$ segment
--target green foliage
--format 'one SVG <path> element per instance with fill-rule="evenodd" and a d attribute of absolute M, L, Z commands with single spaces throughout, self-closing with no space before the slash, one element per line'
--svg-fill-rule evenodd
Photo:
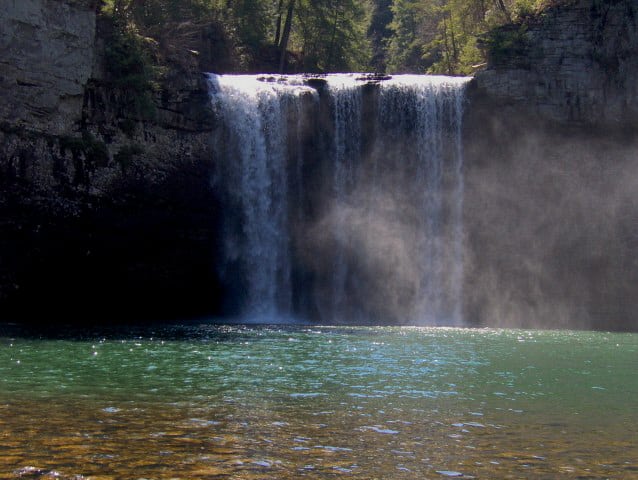
<path fill-rule="evenodd" d="M 538 14 L 547 3 L 547 0 L 394 0 L 392 7 L 394 18 L 390 26 L 393 33 L 387 44 L 388 66 L 392 72 L 405 72 L 459 74 L 472 74 L 486 62 L 486 55 L 492 60 L 502 61 L 505 56 L 520 53 L 525 46 L 525 27 L 519 28 L 531 17 Z M 499 27 L 516 25 L 513 30 L 504 29 L 509 33 L 503 33 Z M 488 38 L 487 42 L 478 40 Z M 485 45 L 486 49 L 478 48 Z"/>
<path fill-rule="evenodd" d="M 110 15 L 117 18 L 125 23 L 134 23 L 137 27 L 142 29 L 158 25 L 172 21 L 183 21 L 186 19 L 193 19 L 206 14 L 210 11 L 212 4 L 222 2 L 214 2 L 203 0 L 105 0 L 101 9 L 103 14 Z"/>
<path fill-rule="evenodd" d="M 142 110 L 149 105 L 157 75 L 153 60 L 156 53 L 175 52 L 178 59 L 185 50 L 197 49 L 198 33 L 204 25 L 215 25 L 220 33 L 212 41 L 227 42 L 232 55 L 232 63 L 220 63 L 240 71 L 279 71 L 281 66 L 290 70 L 323 72 L 369 70 L 403 73 L 422 73 L 471 74 L 485 62 L 488 52 L 492 60 L 520 51 L 524 35 L 499 32 L 504 25 L 522 25 L 549 3 L 562 0 L 105 0 L 102 8 L 103 14 L 112 17 L 117 28 L 107 48 L 108 63 L 114 83 L 138 99 L 136 108 Z M 226 50 L 211 48 L 210 52 L 221 52 Z"/>
<path fill-rule="evenodd" d="M 424 55 L 424 45 L 433 41 L 434 37 L 431 33 L 438 22 L 439 13 L 436 5 L 431 4 L 418 0 L 394 0 L 391 9 L 393 17 L 390 27 L 393 33 L 388 42 L 387 46 L 388 68 L 390 72 L 424 73 L 428 63 Z"/>
<path fill-rule="evenodd" d="M 108 150 L 104 142 L 97 140 L 90 132 L 83 132 L 81 137 L 62 136 L 59 141 L 61 153 L 63 154 L 69 150 L 74 158 L 78 158 L 83 157 L 87 166 L 91 169 L 98 167 L 104 167 L 108 165 L 109 157 Z"/>
<path fill-rule="evenodd" d="M 331 72 L 364 70 L 368 67 L 370 56 L 370 44 L 366 34 L 367 27 L 370 21 L 371 7 L 369 2 L 358 0 L 304 0 L 299 2 L 296 29 L 293 35 L 292 47 L 300 51 L 303 59 L 303 70 L 310 71 Z"/>
<path fill-rule="evenodd" d="M 117 153 L 114 154 L 114 161 L 119 164 L 121 168 L 123 173 L 125 173 L 132 163 L 134 157 L 140 155 L 144 153 L 144 148 L 138 144 L 132 144 L 128 145 L 125 145 L 120 148 Z"/>
<path fill-rule="evenodd" d="M 238 38 L 243 47 L 254 54 L 257 54 L 262 46 L 269 42 L 270 28 L 273 21 L 274 12 L 268 3 L 260 0 L 235 0 L 232 5 L 226 12 L 230 21 L 234 36 Z"/>
<path fill-rule="evenodd" d="M 235 53 L 235 65 L 241 70 L 251 70 L 255 65 L 275 72 L 279 65 L 281 33 L 290 0 L 105 0 L 101 14 L 113 18 L 118 30 L 109 43 L 107 54 L 110 68 L 118 83 L 135 92 L 150 91 L 153 78 L 145 38 L 152 37 L 161 49 L 181 42 L 183 37 L 176 33 L 176 25 L 201 25 L 212 22 L 222 26 L 225 38 L 231 43 Z M 370 57 L 370 43 L 366 34 L 370 21 L 372 6 L 370 0 L 295 0 L 289 42 L 285 45 L 291 53 L 293 67 L 312 71 L 327 71 L 368 69 Z"/>
<path fill-rule="evenodd" d="M 520 25 L 510 25 L 495 29 L 489 32 L 485 37 L 485 42 L 490 60 L 495 64 L 498 65 L 511 60 L 520 61 L 526 51 L 528 44 L 526 33 L 527 29 L 525 24 Z"/>
<path fill-rule="evenodd" d="M 371 44 L 372 51 L 371 66 L 374 71 L 379 72 L 385 72 L 387 65 L 387 61 L 385 47 L 392 35 L 392 31 L 390 25 L 393 19 L 393 13 L 391 8 L 392 0 L 374 0 L 372 6 L 372 12 L 369 27 L 368 25 L 367 35 Z"/>
<path fill-rule="evenodd" d="M 151 53 L 153 45 L 153 41 L 140 35 L 134 25 L 117 16 L 113 16 L 111 33 L 105 48 L 105 65 L 109 81 L 116 88 L 121 91 L 133 111 L 142 118 L 153 118 L 155 113 L 155 106 L 153 96 L 158 87 L 157 80 L 159 76 L 159 70 L 153 62 Z"/>
<path fill-rule="evenodd" d="M 132 138 L 135 132 L 137 122 L 134 120 L 129 118 L 125 118 L 118 121 L 118 127 L 127 137 Z"/>
<path fill-rule="evenodd" d="M 143 92 L 151 88 L 150 78 L 152 77 L 149 66 L 150 61 L 146 53 L 141 39 L 135 32 L 125 28 L 116 28 L 109 44 L 105 50 L 108 73 L 112 76 L 112 81 L 117 87 L 130 89 L 136 92 Z"/>

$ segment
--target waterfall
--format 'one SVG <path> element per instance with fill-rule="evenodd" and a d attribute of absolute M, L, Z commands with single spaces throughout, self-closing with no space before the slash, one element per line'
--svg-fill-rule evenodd
<path fill-rule="evenodd" d="M 316 95 L 315 91 L 307 87 L 288 87 L 275 83 L 264 83 L 251 76 L 225 76 L 209 75 L 212 100 L 224 123 L 222 150 L 217 153 L 225 160 L 222 166 L 226 206 L 234 212 L 225 228 L 224 237 L 225 259 L 224 266 L 231 276 L 244 276 L 243 292 L 235 292 L 244 299 L 240 311 L 243 316 L 267 319 L 289 314 L 291 309 L 291 275 L 289 233 L 288 137 L 297 138 L 297 131 L 290 132 L 289 114 L 292 109 L 299 109 L 302 94 Z"/>
<path fill-rule="evenodd" d="M 383 144 L 389 138 L 399 138 L 408 143 L 396 150 L 403 163 L 385 162 L 393 168 L 400 169 L 407 175 L 391 188 L 408 191 L 420 209 L 419 218 L 414 221 L 418 227 L 415 251 L 419 254 L 414 261 L 419 264 L 418 299 L 413 314 L 413 322 L 431 324 L 460 325 L 462 321 L 463 241 L 462 215 L 463 205 L 463 163 L 461 133 L 463 109 L 463 89 L 466 79 L 458 78 L 407 75 L 395 77 L 381 85 L 379 116 L 380 132 L 377 141 Z M 393 149 L 384 145 L 384 151 Z"/>
<path fill-rule="evenodd" d="M 355 183 L 355 170 L 359 161 L 361 145 L 361 118 L 362 96 L 361 88 L 352 76 L 332 77 L 328 85 L 328 91 L 332 102 L 334 125 L 334 140 L 332 156 L 333 164 L 333 189 L 332 200 L 335 204 L 335 219 L 334 224 L 335 248 L 332 261 L 333 265 L 332 292 L 330 320 L 338 322 L 340 314 L 344 311 L 346 300 L 346 282 L 348 273 L 347 248 L 349 241 L 344 208 L 348 201 Z"/>
<path fill-rule="evenodd" d="M 322 322 L 355 323 L 462 324 L 463 267 L 463 163 L 461 135 L 465 78 L 399 75 L 385 80 L 358 75 L 294 76 L 234 76 L 210 74 L 211 98 L 221 124 L 214 137 L 217 165 L 216 179 L 224 211 L 222 277 L 229 287 L 229 313 L 262 318 L 303 317 Z"/>

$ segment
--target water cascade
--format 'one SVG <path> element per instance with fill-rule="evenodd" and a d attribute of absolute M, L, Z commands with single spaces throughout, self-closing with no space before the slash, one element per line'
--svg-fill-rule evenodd
<path fill-rule="evenodd" d="M 215 176 L 223 207 L 222 277 L 228 288 L 227 314 L 269 321 L 294 318 L 343 323 L 461 324 L 463 269 L 463 163 L 460 136 L 466 78 L 403 75 L 385 78 L 352 74 L 317 76 L 242 76 L 209 75 L 212 102 L 220 121 L 214 140 L 218 169 Z"/>
<path fill-rule="evenodd" d="M 239 274 L 243 276 L 242 312 L 252 317 L 270 317 L 289 312 L 291 307 L 289 224 L 289 158 L 288 139 L 297 137 L 296 125 L 288 125 L 290 116 L 301 118 L 300 97 L 304 94 L 317 95 L 312 88 L 272 84 L 264 85 L 252 76 L 210 76 L 211 91 L 225 123 L 227 141 L 224 145 L 222 172 L 226 207 L 232 211 L 224 237 L 225 260 L 223 264 L 229 276 Z M 302 167 L 300 152 L 297 163 Z"/>
<path fill-rule="evenodd" d="M 361 148 L 361 124 L 362 90 L 352 83 L 352 77 L 337 77 L 327 84 L 330 98 L 333 103 L 334 133 L 334 142 L 332 155 L 333 165 L 333 189 L 332 200 L 342 205 L 351 193 L 355 183 L 355 169 L 360 160 Z M 348 242 L 348 238 L 343 209 L 338 209 L 336 215 L 333 233 L 336 246 L 332 259 L 333 269 L 331 308 L 329 315 L 331 320 L 338 320 L 340 314 L 343 310 L 347 301 L 345 294 L 345 287 L 348 269 L 348 264 L 345 257 L 346 252 L 344 247 Z"/>

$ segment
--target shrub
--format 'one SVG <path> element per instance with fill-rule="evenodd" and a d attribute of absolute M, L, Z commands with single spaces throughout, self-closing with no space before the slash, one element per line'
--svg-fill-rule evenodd
<path fill-rule="evenodd" d="M 112 22 L 111 34 L 107 36 L 105 50 L 105 63 L 107 79 L 116 89 L 120 90 L 136 114 L 142 118 L 153 118 L 155 114 L 154 92 L 158 89 L 157 79 L 158 71 L 154 64 L 151 52 L 153 45 L 153 41 L 138 34 L 134 26 L 116 17 L 112 16 L 108 19 Z"/>

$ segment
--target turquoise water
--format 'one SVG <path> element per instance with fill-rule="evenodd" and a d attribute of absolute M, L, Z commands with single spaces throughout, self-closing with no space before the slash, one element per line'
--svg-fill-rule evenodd
<path fill-rule="evenodd" d="M 250 327 L 238 326 L 193 325 L 132 330 L 106 330 L 89 334 L 57 333 L 43 338 L 6 326 L 0 335 L 0 477 L 59 478 L 334 478 L 442 478 L 452 476 L 488 478 L 638 478 L 638 335 L 588 332 L 423 328 Z"/>

